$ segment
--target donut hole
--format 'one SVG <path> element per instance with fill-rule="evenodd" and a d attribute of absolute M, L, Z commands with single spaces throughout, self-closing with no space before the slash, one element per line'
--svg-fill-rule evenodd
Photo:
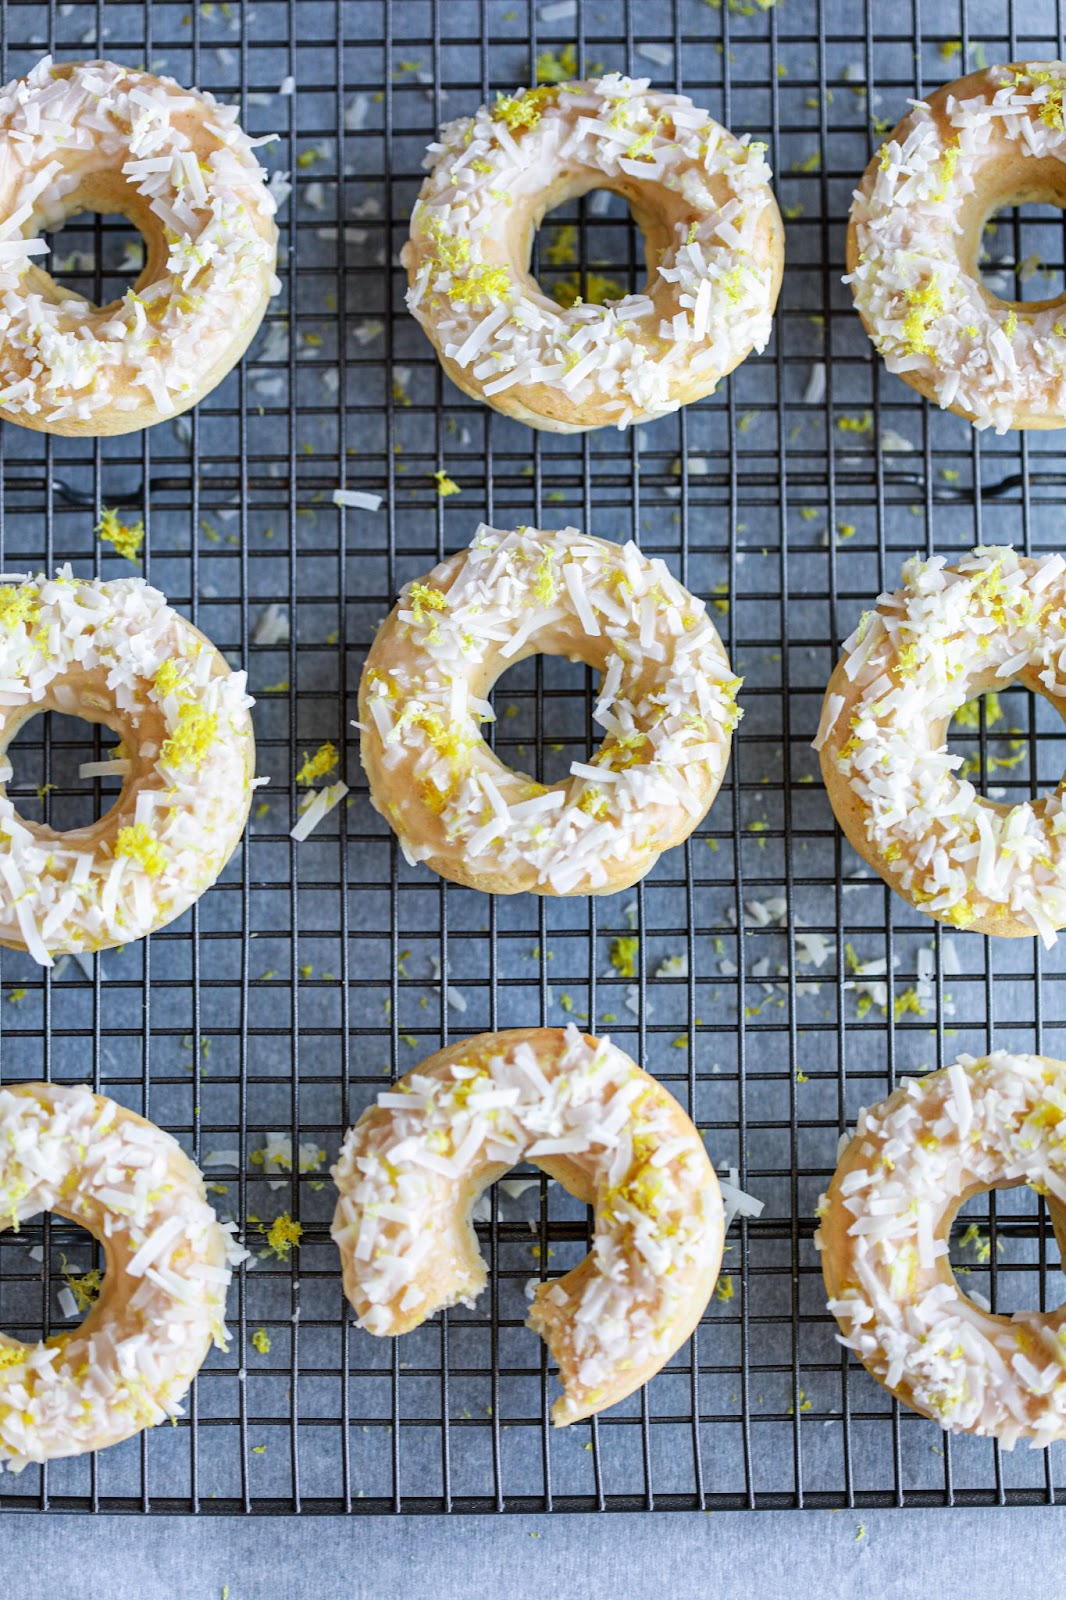
<path fill-rule="evenodd" d="M 986 218 L 982 229 L 978 264 L 985 289 L 997 298 L 1008 303 L 1052 302 L 1063 296 L 1066 289 L 1064 262 L 1066 255 L 1066 230 L 1062 206 L 1052 201 L 1034 201 L 1030 203 L 1000 205 Z"/>
<path fill-rule="evenodd" d="M 102 1247 L 90 1232 L 66 1218 L 46 1212 L 21 1223 L 17 1234 L 10 1226 L 0 1236 L 0 1332 L 28 1344 L 71 1331 L 85 1319 L 100 1296 L 106 1260 Z"/>
<path fill-rule="evenodd" d="M 1043 798 L 1054 792 L 1066 771 L 1066 730 L 1053 704 L 1018 683 L 999 690 L 987 691 L 968 701 L 952 719 L 947 736 L 948 749 L 964 759 L 956 775 L 968 779 L 987 800 L 1010 805 Z"/>
<path fill-rule="evenodd" d="M 50 254 L 33 257 L 36 264 L 53 279 L 61 299 L 73 294 L 89 301 L 98 309 L 121 300 L 129 288 L 135 287 L 146 264 L 146 245 L 141 233 L 127 217 L 119 213 L 102 214 L 86 209 L 70 215 L 52 230 L 42 228 L 40 235 L 48 244 Z"/>
<path fill-rule="evenodd" d="M 90 826 L 112 809 L 122 789 L 122 773 L 81 777 L 80 768 L 87 763 L 113 760 L 120 736 L 106 724 L 98 724 L 51 710 L 35 715 L 22 724 L 5 752 L 13 774 L 4 786 L 18 813 L 29 822 L 45 822 L 58 833 Z"/>
<path fill-rule="evenodd" d="M 950 1262 L 959 1291 L 981 1309 L 1006 1314 L 1055 1308 L 1065 1296 L 1059 1248 L 1044 1199 L 1033 1188 L 1020 1184 L 1013 1187 L 977 1193 L 967 1199 L 954 1218 L 950 1240 Z"/>
<path fill-rule="evenodd" d="M 568 779 L 573 761 L 587 761 L 599 743 L 600 735 L 592 716 L 600 675 L 582 663 L 555 656 L 535 655 L 511 668 L 498 680 L 489 696 L 496 713 L 496 722 L 483 729 L 502 762 L 548 786 Z"/>
<path fill-rule="evenodd" d="M 547 213 L 533 239 L 530 269 L 544 291 L 566 309 L 580 297 L 585 303 L 604 304 L 646 289 L 649 279 L 644 236 L 624 197 L 606 189 L 597 189 L 566 201 Z"/>

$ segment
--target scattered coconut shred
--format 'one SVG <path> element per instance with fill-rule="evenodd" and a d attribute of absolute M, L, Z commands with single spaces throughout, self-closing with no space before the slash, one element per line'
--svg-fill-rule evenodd
<path fill-rule="evenodd" d="M 843 695 L 827 695 L 814 748 L 827 746 L 865 809 L 867 837 L 879 852 L 894 885 L 924 909 L 962 929 L 1004 907 L 1051 946 L 1066 920 L 1066 798 L 1056 793 L 1036 803 L 1026 800 L 1000 812 L 983 800 L 971 782 L 956 775 L 964 757 L 929 745 L 929 725 L 947 722 L 972 697 L 977 680 L 993 672 L 1004 687 L 1025 672 L 1035 677 L 1052 700 L 1066 706 L 1066 560 L 1058 553 L 1033 560 L 1019 558 L 1010 547 L 983 547 L 951 569 L 943 556 L 904 564 L 902 591 L 879 596 L 876 611 L 866 613 L 842 649 L 846 676 L 857 687 L 846 740 L 838 726 L 845 703 Z"/>
<path fill-rule="evenodd" d="M 424 160 L 428 173 L 412 218 L 412 239 L 424 253 L 406 301 L 449 360 L 472 372 L 487 399 L 520 383 L 561 388 L 576 407 L 600 399 L 620 430 L 644 415 L 659 416 L 679 408 L 679 387 L 695 373 L 731 370 L 753 349 L 762 351 L 771 333 L 772 274 L 756 267 L 756 239 L 773 204 L 765 145 L 731 137 L 685 96 L 649 91 L 649 81 L 611 73 L 588 83 L 565 83 L 516 92 L 444 127 Z M 674 224 L 656 276 L 674 287 L 677 312 L 665 319 L 648 293 L 631 293 L 603 305 L 577 303 L 564 310 L 484 253 L 502 229 L 501 210 L 542 191 L 563 170 L 660 185 L 677 192 L 684 215 Z"/>
<path fill-rule="evenodd" d="M 891 372 L 921 374 L 942 407 L 958 406 L 972 416 L 978 428 L 994 427 L 1000 435 L 1015 425 L 1019 410 L 1051 415 L 1066 412 L 1066 322 L 1061 321 L 1059 302 L 1022 311 L 991 299 L 980 279 L 959 261 L 960 207 L 976 188 L 979 176 L 992 162 L 1019 162 L 1014 185 L 1025 188 L 1025 167 L 1031 163 L 1037 184 L 1040 163 L 1066 161 L 1063 97 L 1066 71 L 1060 64 L 1032 64 L 1019 71 L 1000 65 L 988 69 L 984 91 L 960 101 L 949 94 L 940 112 L 950 131 L 945 135 L 925 102 L 917 102 L 896 136 L 884 144 L 870 193 L 858 190 L 852 211 L 859 265 L 847 278 L 869 333 Z"/>
<path fill-rule="evenodd" d="M 0 88 L 0 131 L 7 154 L 4 217 L 0 225 L 0 405 L 10 414 L 88 421 L 103 408 L 134 413 L 152 402 L 159 416 L 170 416 L 200 391 L 204 378 L 233 342 L 234 330 L 258 312 L 264 271 L 274 272 L 274 203 L 252 150 L 277 136 L 250 140 L 236 124 L 237 110 L 201 93 L 104 61 L 75 64 L 67 75 L 46 57 L 24 78 Z M 101 310 L 79 296 L 27 292 L 24 273 L 49 245 L 34 232 L 56 228 L 69 210 L 69 197 L 85 180 L 76 157 L 82 151 L 108 171 L 120 172 L 167 230 L 169 253 L 164 274 Z M 216 143 L 201 153 L 186 127 L 191 113 Z M 270 293 L 281 288 L 272 276 Z"/>

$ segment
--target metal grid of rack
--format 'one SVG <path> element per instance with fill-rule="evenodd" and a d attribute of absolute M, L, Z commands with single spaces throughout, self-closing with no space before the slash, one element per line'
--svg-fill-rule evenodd
<path fill-rule="evenodd" d="M 181 1422 L 101 1454 L 0 1480 L 2 1509 L 276 1512 L 1050 1503 L 1063 1495 L 1062 1454 L 1004 1453 L 903 1411 L 836 1347 L 812 1241 L 814 1204 L 833 1166 L 839 1131 L 905 1073 L 998 1045 L 1066 1054 L 1061 954 L 942 931 L 872 880 L 836 833 L 809 744 L 837 644 L 907 554 L 1009 540 L 1035 551 L 1060 541 L 1066 465 L 1056 434 L 993 438 L 931 411 L 875 361 L 840 281 L 847 199 L 878 138 L 913 96 L 981 61 L 1063 56 L 1064 9 L 1054 1 L 878 5 L 869 0 L 550 4 L 543 0 L 317 0 L 74 6 L 0 0 L 0 62 L 6 82 L 45 53 L 142 63 L 235 100 L 250 131 L 281 134 L 267 161 L 293 185 L 281 211 L 283 288 L 243 366 L 184 420 L 120 440 L 61 440 L 6 427 L 0 433 L 0 570 L 129 571 L 92 534 L 103 505 L 145 518 L 144 574 L 250 672 L 265 793 L 225 878 L 185 917 L 147 943 L 42 973 L 17 951 L 0 956 L 0 1056 L 4 1077 L 90 1081 L 181 1137 L 256 1253 L 231 1293 L 232 1346 L 208 1360 Z M 400 584 L 467 542 L 478 523 L 578 524 L 603 537 L 633 537 L 715 604 L 746 706 L 727 782 L 704 826 L 633 892 L 604 900 L 487 899 L 408 868 L 368 804 L 349 721 L 364 650 Z M 731 128 L 766 138 L 788 224 L 787 272 L 772 343 L 708 400 L 647 428 L 566 439 L 536 434 L 457 395 L 403 306 L 398 252 L 433 128 L 530 76 L 539 57 L 549 73 L 619 68 L 685 90 Z M 390 1346 L 353 1328 L 327 1231 L 333 1200 L 323 1160 L 379 1086 L 449 1039 L 482 1029 L 570 1019 L 613 1036 L 692 1109 L 720 1171 L 731 1167 L 765 1210 L 731 1229 L 724 1277 L 695 1337 L 645 1391 L 591 1423 L 551 1433 L 552 1372 L 523 1318 L 528 1280 L 567 1269 L 588 1247 L 588 1216 L 543 1177 L 494 1192 L 480 1225 L 492 1284 L 475 1310 L 450 1313 Z M 1002 1310 L 1058 1298 L 1056 1244 L 1035 1199 L 1025 1192 L 969 1205 L 952 1252 L 969 1285 Z M 540 658 L 512 671 L 496 690 L 500 752 L 553 778 L 594 741 L 587 674 Z M 90 1240 L 49 1219 L 0 1237 L 0 1326 L 26 1338 L 70 1325 L 66 1278 L 92 1266 Z M 65 828 L 108 805 L 106 786 L 76 780 L 100 733 L 50 717 L 31 724 L 12 748 L 19 808 Z M 991 792 L 1020 793 L 1058 781 L 1063 731 L 1020 692 L 955 732 Z M 545 223 L 537 257 L 543 279 L 595 294 L 591 272 L 634 283 L 640 242 L 623 209 L 592 196 Z M 1062 289 L 1062 217 L 1029 209 L 1000 217 L 986 272 L 1009 298 Z M 122 219 L 95 218 L 54 240 L 57 273 L 104 300 L 132 275 Z M 352 797 L 302 846 L 291 842 L 301 755 L 329 738 L 343 750 Z M 303 1225 L 302 1244 L 284 1261 L 265 1252 L 264 1230 L 283 1209 Z M 379 512 L 334 508 L 338 485 L 383 495 Z M 433 474 L 444 470 L 461 492 L 441 499 Z M 277 1133 L 305 1156 L 277 1162 Z M 291 627 L 263 629 L 272 604 Z"/>

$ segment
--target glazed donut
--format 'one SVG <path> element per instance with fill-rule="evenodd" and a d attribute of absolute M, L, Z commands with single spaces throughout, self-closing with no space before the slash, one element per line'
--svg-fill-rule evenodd
<path fill-rule="evenodd" d="M 1021 1437 L 1040 1447 L 1066 1437 L 1066 1305 L 1050 1312 L 989 1313 L 962 1293 L 952 1273 L 948 1253 L 952 1221 L 960 1207 L 976 1193 L 1028 1184 L 1045 1196 L 1060 1248 L 1066 1249 L 1066 1063 L 1039 1056 L 996 1053 L 980 1061 L 968 1056 L 919 1080 L 906 1079 L 884 1103 L 860 1114 L 856 1134 L 844 1151 L 827 1194 L 819 1202 L 818 1244 L 831 1311 L 841 1326 L 841 1342 L 856 1353 L 868 1371 L 903 1403 L 937 1420 L 947 1430 L 994 1436 L 1008 1449 Z"/>
<path fill-rule="evenodd" d="M 470 1216 L 477 1195 L 522 1160 L 538 1166 L 596 1211 L 593 1249 L 574 1270 L 537 1288 L 527 1323 L 544 1338 L 559 1368 L 564 1393 L 552 1407 L 552 1422 L 561 1427 L 613 1405 L 648 1381 L 691 1334 L 705 1309 L 718 1274 L 724 1242 L 724 1211 L 717 1180 L 698 1132 L 674 1099 L 607 1039 L 592 1039 L 573 1028 L 514 1029 L 460 1041 L 433 1055 L 378 1098 L 346 1136 L 333 1176 L 341 1193 L 331 1230 L 342 1257 L 345 1291 L 361 1326 L 374 1335 L 397 1335 L 416 1327 L 441 1308 L 473 1304 L 487 1280 Z"/>
<path fill-rule="evenodd" d="M 649 83 L 612 73 L 596 80 L 519 91 L 446 126 L 426 157 L 427 171 L 402 257 L 410 283 L 406 302 L 434 345 L 445 371 L 463 392 L 539 429 L 570 433 L 612 424 L 620 428 L 668 413 L 713 392 L 721 378 L 768 341 L 783 268 L 783 230 L 762 145 L 736 139 L 684 96 L 649 91 Z M 623 195 L 644 235 L 648 280 L 644 290 L 604 305 L 578 303 L 563 311 L 529 273 L 533 235 L 548 211 L 595 188 Z"/>
<path fill-rule="evenodd" d="M 955 772 L 963 759 L 950 753 L 945 742 L 950 719 L 968 699 L 1015 682 L 1049 699 L 1066 717 L 1066 562 L 1059 553 L 1030 560 L 1008 548 L 983 547 L 953 568 L 941 557 L 904 563 L 902 590 L 881 596 L 846 642 L 827 689 L 815 746 L 833 811 L 851 844 L 894 890 L 928 914 L 957 928 L 1010 937 L 1040 935 L 1049 947 L 1066 921 L 1066 788 L 1062 783 L 1052 797 L 1009 805 L 987 800 Z"/>
<path fill-rule="evenodd" d="M 236 124 L 236 110 L 175 82 L 104 61 L 56 65 L 47 57 L 26 77 L 0 88 L 0 416 L 33 429 L 68 435 L 110 435 L 141 429 L 189 409 L 216 386 L 238 361 L 259 325 L 270 296 L 277 292 L 275 205 L 252 151 L 267 140 L 250 140 Z M 31 259 L 49 248 L 39 235 L 84 210 L 123 214 L 143 233 L 147 260 L 134 285 L 119 299 L 99 308 L 55 280 Z"/>
<path fill-rule="evenodd" d="M 985 287 L 977 264 L 986 220 L 1002 207 L 1033 201 L 1066 205 L 1066 132 L 1062 115 L 1066 68 L 1062 62 L 1001 65 L 968 75 L 920 102 L 889 136 L 866 171 L 854 198 L 847 238 L 847 276 L 864 326 L 889 368 L 927 398 L 970 419 L 979 428 L 1049 428 L 1066 426 L 1066 294 L 1031 303 L 1002 301 Z"/>
<path fill-rule="evenodd" d="M 0 586 L 0 943 L 27 950 L 44 967 L 59 953 L 92 952 L 146 936 L 180 915 L 215 881 L 241 838 L 250 802 L 255 752 L 244 671 L 234 673 L 212 644 L 139 577 L 106 582 L 76 579 L 66 566 L 53 579 L 42 575 L 15 586 Z M 5 752 L 16 732 L 31 717 L 48 709 L 106 725 L 119 733 L 123 744 L 107 768 L 125 779 L 114 806 L 92 825 L 63 833 L 21 818 L 2 787 L 13 773 Z"/>
<path fill-rule="evenodd" d="M 426 862 L 443 877 L 489 892 L 564 895 L 617 892 L 644 877 L 662 851 L 686 838 L 704 817 L 720 785 L 728 760 L 739 685 L 703 604 L 678 585 L 660 559 L 647 560 L 631 542 L 623 547 L 568 530 L 502 532 L 481 525 L 471 545 L 403 589 L 399 603 L 381 627 L 364 666 L 359 699 L 361 750 L 372 802 L 395 830 L 409 863 Z M 479 724 L 494 718 L 486 696 L 501 671 L 539 651 L 587 662 L 603 675 L 594 714 L 608 735 L 590 762 L 572 762 L 569 780 L 547 787 L 505 766 L 482 739 Z"/>
<path fill-rule="evenodd" d="M 232 1265 L 246 1256 L 206 1202 L 202 1176 L 170 1134 L 89 1088 L 36 1083 L 0 1089 L 0 1228 L 14 1227 L 46 1210 L 87 1228 L 103 1247 L 107 1269 L 98 1299 L 77 1330 L 28 1345 L 0 1332 L 0 1462 L 16 1472 L 29 1463 L 77 1455 L 114 1444 L 183 1411 L 180 1403 L 213 1344 L 225 1348 L 225 1303 Z"/>

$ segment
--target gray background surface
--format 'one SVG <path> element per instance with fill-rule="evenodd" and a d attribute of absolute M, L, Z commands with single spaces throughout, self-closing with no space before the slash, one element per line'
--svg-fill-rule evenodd
<path fill-rule="evenodd" d="M 1 1540 L 7 1581 L 17 1581 L 19 1600 L 74 1600 L 87 1594 L 136 1596 L 138 1600 L 221 1600 L 225 1584 L 231 1600 L 503 1600 L 507 1597 L 663 1596 L 663 1600 L 796 1600 L 797 1595 L 831 1600 L 995 1600 L 1029 1594 L 1038 1600 L 1061 1595 L 1066 1569 L 1057 1517 L 1034 1508 L 979 1511 L 872 1512 L 859 1519 L 846 1512 L 681 1514 L 657 1518 L 635 1515 L 474 1518 L 230 1519 L 177 1519 L 148 1523 L 110 1517 L 92 1521 L 7 1519 Z"/>

